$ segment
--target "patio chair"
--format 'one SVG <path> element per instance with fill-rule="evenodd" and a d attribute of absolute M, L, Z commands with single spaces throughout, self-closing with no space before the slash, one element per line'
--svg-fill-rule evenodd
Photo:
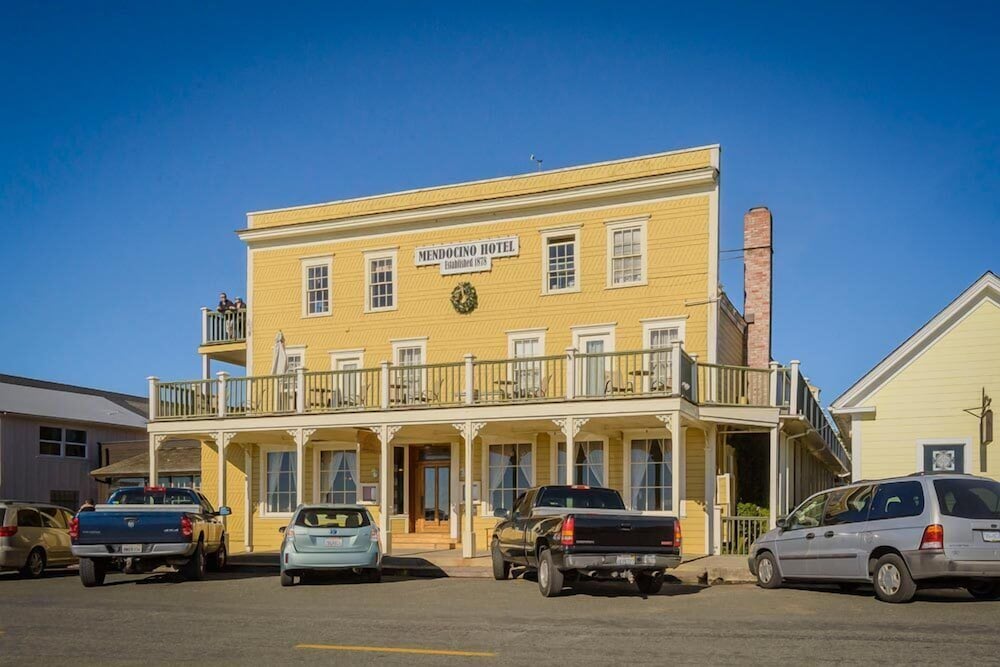
<path fill-rule="evenodd" d="M 346 394 L 343 398 L 343 404 L 355 407 L 362 408 L 366 406 L 366 401 L 369 387 L 369 383 L 363 381 L 360 385 L 359 390 L 357 394 Z"/>
<path fill-rule="evenodd" d="M 438 403 L 442 402 L 442 396 L 443 390 L 446 380 L 445 378 L 441 378 L 436 384 L 435 388 L 422 391 L 419 401 L 426 403 Z"/>
<path fill-rule="evenodd" d="M 617 395 L 629 394 L 634 393 L 634 384 L 630 381 L 623 381 L 621 375 L 620 370 L 617 370 L 612 373 L 605 373 L 608 378 L 608 383 L 606 389 L 606 393 Z"/>
<path fill-rule="evenodd" d="M 531 397 L 538 398 L 545 398 L 548 394 L 548 389 L 552 376 L 551 374 L 547 374 L 542 379 L 538 386 L 534 390 Z"/>

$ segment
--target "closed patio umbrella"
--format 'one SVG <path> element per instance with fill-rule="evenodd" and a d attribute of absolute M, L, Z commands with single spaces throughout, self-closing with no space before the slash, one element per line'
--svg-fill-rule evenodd
<path fill-rule="evenodd" d="M 276 335 L 274 343 L 271 374 L 276 375 L 286 374 L 288 372 L 287 361 L 287 355 L 283 333 L 280 330 Z"/>

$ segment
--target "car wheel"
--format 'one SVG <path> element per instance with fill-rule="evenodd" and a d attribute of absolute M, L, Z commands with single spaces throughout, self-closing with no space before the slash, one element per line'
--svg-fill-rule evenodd
<path fill-rule="evenodd" d="M 965 587 L 969 594 L 977 600 L 995 600 L 1000 599 L 1000 583 L 996 582 L 982 582 L 971 585 Z"/>
<path fill-rule="evenodd" d="M 20 570 L 20 574 L 24 577 L 34 579 L 40 578 L 45 569 L 46 561 L 44 550 L 39 547 L 35 547 L 29 554 L 24 566 Z"/>
<path fill-rule="evenodd" d="M 636 582 L 639 592 L 645 596 L 658 594 L 661 591 L 664 581 L 662 573 L 639 573 L 636 577 Z"/>
<path fill-rule="evenodd" d="M 554 597 L 560 595 L 563 587 L 563 573 L 558 570 L 555 565 L 550 550 L 546 549 L 541 552 L 539 559 L 539 563 L 537 575 L 539 588 L 544 597 Z"/>
<path fill-rule="evenodd" d="M 199 541 L 195 551 L 187 563 L 182 566 L 182 573 L 185 578 L 189 580 L 202 580 L 205 578 L 206 566 L 206 559 L 203 542 Z"/>
<path fill-rule="evenodd" d="M 767 589 L 774 589 L 779 587 L 783 584 L 783 579 L 779 571 L 776 560 L 772 553 L 765 552 L 757 558 L 756 565 L 757 582 L 760 587 Z"/>
<path fill-rule="evenodd" d="M 887 554 L 879 559 L 875 567 L 873 580 L 876 597 L 883 601 L 891 603 L 904 603 L 910 601 L 913 597 L 917 588 L 903 559 L 895 554 Z"/>
<path fill-rule="evenodd" d="M 491 549 L 492 565 L 493 575 L 496 580 L 506 580 L 510 576 L 511 564 L 504 560 L 500 551 L 498 541 L 494 540 Z"/>
<path fill-rule="evenodd" d="M 222 571 L 225 567 L 228 561 L 228 553 L 226 545 L 225 538 L 223 540 L 219 548 L 212 556 L 208 564 L 209 568 L 214 571 Z"/>
<path fill-rule="evenodd" d="M 103 561 L 87 558 L 80 558 L 79 563 L 79 570 L 81 581 L 84 587 L 94 587 L 103 585 L 106 574 L 106 566 Z"/>
<path fill-rule="evenodd" d="M 286 572 L 287 571 L 282 570 L 280 574 L 280 583 L 282 587 L 289 587 L 294 585 L 294 577 Z"/>

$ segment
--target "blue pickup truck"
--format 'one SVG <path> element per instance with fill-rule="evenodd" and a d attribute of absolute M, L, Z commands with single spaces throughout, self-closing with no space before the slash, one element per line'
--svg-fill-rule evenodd
<path fill-rule="evenodd" d="M 71 552 L 80 559 L 79 573 L 84 587 L 101 586 L 108 571 L 120 571 L 131 574 L 149 572 L 164 565 L 176 567 L 188 580 L 204 579 L 206 569 L 220 570 L 225 566 L 228 552 L 225 528 L 221 518 L 230 514 L 230 507 L 221 507 L 217 512 L 201 493 L 191 489 L 158 487 L 127 487 L 116 490 L 105 504 L 98 505 L 94 511 L 81 512 L 70 523 Z"/>

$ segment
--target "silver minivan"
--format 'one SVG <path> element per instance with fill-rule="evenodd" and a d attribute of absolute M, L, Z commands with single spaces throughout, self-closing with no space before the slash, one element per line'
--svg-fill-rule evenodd
<path fill-rule="evenodd" d="M 785 581 L 832 582 L 850 588 L 860 583 L 872 583 L 877 597 L 886 602 L 909 602 L 919 587 L 964 587 L 975 599 L 1000 599 L 1000 482 L 972 475 L 919 473 L 910 476 L 876 481 L 865 481 L 827 490 L 807 498 L 787 517 L 779 520 L 776 528 L 761 536 L 751 547 L 748 566 L 762 588 L 777 588 Z"/>
<path fill-rule="evenodd" d="M 24 577 L 39 578 L 47 567 L 65 566 L 77 563 L 78 559 L 72 554 L 69 532 L 69 523 L 73 516 L 71 512 L 59 506 L 43 503 L 0 501 L 0 569 L 18 569 Z"/>

